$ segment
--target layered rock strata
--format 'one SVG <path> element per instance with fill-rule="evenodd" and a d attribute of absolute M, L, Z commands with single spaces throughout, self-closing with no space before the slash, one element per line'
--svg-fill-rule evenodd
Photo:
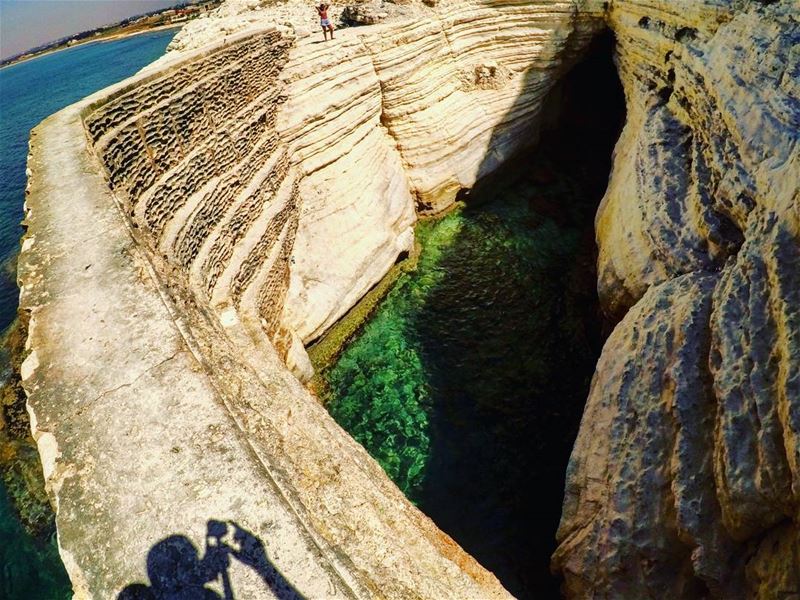
<path fill-rule="evenodd" d="M 291 168 L 287 146 L 276 130 L 276 114 L 285 97 L 277 79 L 287 60 L 289 43 L 275 30 L 233 42 L 205 57 L 156 74 L 123 93 L 89 109 L 83 119 L 95 151 L 107 170 L 109 183 L 136 227 L 141 229 L 152 252 L 167 257 L 173 266 L 188 274 L 192 288 L 215 305 L 226 304 L 260 323 L 284 356 L 291 345 L 291 334 L 281 328 L 280 315 L 288 285 L 289 265 L 299 221 L 299 186 L 297 171 Z"/>
<path fill-rule="evenodd" d="M 603 350 L 568 472 L 565 502 L 554 565 L 565 577 L 567 594 L 576 597 L 793 597 L 800 594 L 800 220 L 800 88 L 800 32 L 796 3 L 639 2 L 614 2 L 607 18 L 617 37 L 617 64 L 626 95 L 628 119 L 616 148 L 610 185 L 597 214 L 599 289 L 604 309 L 622 319 Z"/>
<path fill-rule="evenodd" d="M 601 24 L 593 13 L 582 14 L 567 2 L 545 6 L 474 2 L 431 21 L 349 32 L 329 47 L 295 42 L 279 30 L 259 24 L 207 48 L 179 54 L 46 120 L 33 134 L 25 240 L 20 260 L 21 307 L 32 319 L 22 377 L 49 492 L 56 505 L 60 549 L 78 597 L 114 597 L 128 582 L 147 582 L 147 556 L 182 536 L 201 551 L 205 527 L 214 520 L 234 521 L 263 541 L 274 569 L 304 596 L 480 598 L 507 597 L 499 583 L 413 506 L 287 370 L 303 371 L 303 343 L 322 333 L 412 245 L 416 203 L 439 209 L 477 178 L 487 144 L 498 157 L 531 143 L 545 92 Z M 233 577 L 237 593 L 247 598 L 281 594 L 241 567 Z M 477 64 L 508 57 L 496 86 L 470 86 Z M 541 59 L 541 74 L 528 78 L 523 59 L 514 59 L 521 46 L 530 60 Z M 492 41 L 502 22 L 515 23 L 516 34 Z M 435 136 L 434 154 L 424 154 L 425 135 Z M 505 115 L 520 96 L 528 97 L 512 118 Z M 527 125 L 533 133 L 523 139 L 513 134 Z"/>
<path fill-rule="evenodd" d="M 502 2 L 445 2 L 423 19 L 339 32 L 340 41 L 331 46 L 300 43 L 284 72 L 288 99 L 278 119 L 304 175 L 303 210 L 283 322 L 306 344 L 317 338 L 347 311 L 387 270 L 398 254 L 411 248 L 415 206 L 422 211 L 438 211 L 447 207 L 460 189 L 473 185 L 476 179 L 497 167 L 505 157 L 536 140 L 539 113 L 546 93 L 600 25 L 597 14 L 564 1 L 541 6 Z M 476 78 L 486 62 L 502 64 L 493 86 L 476 86 Z M 396 215 L 393 228 L 385 228 L 387 207 Z M 501 26 L 509 28 L 509 35 L 496 35 Z M 335 243 L 344 231 L 349 242 Z"/>
<path fill-rule="evenodd" d="M 260 3 L 234 26 L 237 12 L 226 9 L 222 39 L 194 51 L 190 35 L 216 22 L 191 24 L 175 52 L 134 78 L 67 109 L 36 128 L 32 145 L 26 236 L 20 261 L 21 305 L 32 318 L 22 378 L 50 493 L 56 503 L 61 553 L 80 597 L 112 597 L 127 582 L 143 579 L 147 550 L 167 535 L 181 533 L 200 545 L 208 519 L 233 519 L 262 539 L 277 570 L 305 596 L 503 598 L 501 585 L 404 499 L 376 465 L 331 419 L 287 369 L 309 376 L 304 346 L 321 335 L 411 247 L 416 211 L 437 212 L 514 153 L 536 142 L 545 97 L 597 32 L 609 24 L 617 38 L 616 57 L 629 111 L 597 219 L 601 302 L 618 323 L 603 351 L 570 467 L 555 565 L 570 596 L 657 597 L 791 594 L 797 592 L 800 403 L 798 241 L 798 32 L 794 2 L 735 2 L 442 0 L 412 19 L 340 32 L 335 42 L 318 44 L 267 25 L 280 13 Z M 270 595 L 250 571 L 235 579 L 247 598 Z"/>
<path fill-rule="evenodd" d="M 264 327 L 298 374 L 310 375 L 302 346 L 319 337 L 383 276 L 399 255 L 412 249 L 415 209 L 438 211 L 448 206 L 460 189 L 468 187 L 518 149 L 535 141 L 541 107 L 549 89 L 600 25 L 598 14 L 565 1 L 539 6 L 500 2 L 447 3 L 424 19 L 381 27 L 341 31 L 335 44 L 301 43 L 289 52 L 286 38 L 281 52 L 265 51 L 265 38 L 218 52 L 203 70 L 193 67 L 161 78 L 94 110 L 85 120 L 114 189 L 122 195 L 134 221 L 150 234 L 152 248 L 191 274 L 191 280 L 216 307 L 231 302 L 242 315 L 265 322 Z M 272 274 L 255 275 L 270 259 L 270 246 L 287 223 Z M 494 34 L 502 23 L 512 33 L 499 38 Z"/>

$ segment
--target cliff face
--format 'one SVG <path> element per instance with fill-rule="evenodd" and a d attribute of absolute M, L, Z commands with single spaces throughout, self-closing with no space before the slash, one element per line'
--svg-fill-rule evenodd
<path fill-rule="evenodd" d="M 442 0 L 409 19 L 338 32 L 336 42 L 314 43 L 272 26 L 279 9 L 246 0 L 254 10 L 240 16 L 232 2 L 220 19 L 193 23 L 180 38 L 180 48 L 139 75 L 49 118 L 33 134 L 26 238 L 20 260 L 21 307 L 32 317 L 22 378 L 51 496 L 57 505 L 60 549 L 80 596 L 112 597 L 125 583 L 142 578 L 145 555 L 158 540 L 176 531 L 200 541 L 208 519 L 233 519 L 263 539 L 276 566 L 307 597 L 504 597 L 501 585 L 416 510 L 286 369 L 308 376 L 304 344 L 317 338 L 361 297 L 412 244 L 417 211 L 439 211 L 516 151 L 536 142 L 544 98 L 597 32 L 610 25 L 628 110 L 607 192 L 597 216 L 601 302 L 619 322 L 603 351 L 572 458 L 555 562 L 572 596 L 732 596 L 796 590 L 800 493 L 800 214 L 798 194 L 798 30 L 795 2 L 736 2 Z M 248 598 L 263 595 L 263 584 L 244 578 Z"/>
<path fill-rule="evenodd" d="M 342 431 L 285 367 L 304 372 L 304 342 L 318 335 L 368 289 L 412 242 L 416 203 L 440 209 L 477 176 L 487 145 L 500 157 L 534 141 L 539 107 L 547 90 L 601 24 L 598 11 L 583 13 L 567 2 L 544 5 L 442 2 L 433 20 L 344 32 L 328 46 L 296 41 L 260 20 L 210 46 L 167 57 L 141 74 L 58 113 L 38 127 L 32 137 L 26 237 L 20 259 L 21 307 L 32 319 L 22 377 L 49 492 L 56 505 L 60 550 L 79 597 L 113 597 L 125 584 L 148 580 L 144 565 L 167 544 L 201 548 L 207 523 L 233 520 L 262 540 L 272 565 L 305 596 L 506 598 L 501 585 L 404 498 L 372 459 Z M 269 596 L 262 581 L 247 572 L 233 581 L 239 596 Z M 475 70 L 492 57 L 510 57 L 481 80 Z M 542 72 L 527 78 L 520 52 Z M 512 117 L 505 112 L 521 97 L 528 99 Z M 503 22 L 516 24 L 509 36 L 497 35 Z"/>
<path fill-rule="evenodd" d="M 602 23 L 589 1 L 580 11 L 571 1 L 529 6 L 502 2 L 442 3 L 424 19 L 373 28 L 341 31 L 336 44 L 318 45 L 307 40 L 289 51 L 288 32 L 282 39 L 278 32 L 215 54 L 204 69 L 184 69 L 159 78 L 96 109 L 85 118 L 97 151 L 109 171 L 112 186 L 123 198 L 135 223 L 148 233 L 152 249 L 189 274 L 192 283 L 216 308 L 231 303 L 242 316 L 259 321 L 298 374 L 310 374 L 303 346 L 321 335 L 382 277 L 400 254 L 412 249 L 415 208 L 437 211 L 447 207 L 458 192 L 498 166 L 509 154 L 536 141 L 539 114 L 546 92 Z M 269 9 L 255 25 L 274 16 Z M 219 19 L 226 24 L 232 17 L 227 11 Z M 241 16 L 245 31 L 254 24 Z M 188 32 L 180 46 L 191 46 Z M 511 33 L 498 37 L 501 25 Z M 205 25 L 197 35 L 206 40 Z"/>
<path fill-rule="evenodd" d="M 174 190 L 198 190 L 194 177 L 209 173 L 199 168 L 178 179 L 181 160 L 150 177 L 151 189 L 141 192 L 131 174 L 138 164 L 157 165 L 172 128 L 152 125 L 197 109 L 205 116 L 178 129 L 189 134 L 213 123 L 225 113 L 171 101 L 185 90 L 173 83 L 188 75 L 192 82 L 212 82 L 203 93 L 223 88 L 231 51 L 246 63 L 264 52 L 279 64 L 287 49 L 273 28 L 232 40 L 219 52 L 202 51 L 104 91 L 47 119 L 33 133 L 29 163 L 31 177 L 26 206 L 27 233 L 20 258 L 21 309 L 30 315 L 27 356 L 21 368 L 33 433 L 41 456 L 47 488 L 56 508 L 60 552 L 79 598 L 114 598 L 127 584 L 190 581 L 206 576 L 193 570 L 217 521 L 233 522 L 256 537 L 247 547 L 265 550 L 264 560 L 233 561 L 229 575 L 238 596 L 252 598 L 285 597 L 296 589 L 305 597 L 507 597 L 497 580 L 412 507 L 369 456 L 336 425 L 316 399 L 287 371 L 261 321 L 251 321 L 229 305 L 215 313 L 190 271 L 180 270 L 173 256 L 157 253 L 152 230 L 171 231 L 164 214 L 192 200 Z M 282 252 L 293 223 L 292 171 L 273 168 L 279 191 L 265 202 L 264 212 L 242 211 L 251 226 L 275 227 L 274 253 Z M 207 146 L 226 135 L 212 133 L 184 142 L 188 160 L 210 154 L 224 161 L 229 146 Z M 140 155 L 136 135 L 117 145 L 114 136 L 127 130 L 149 141 Z M 242 140 L 251 121 L 232 119 L 229 126 Z M 229 237 L 217 237 L 222 252 L 240 232 L 233 226 Z M 269 132 L 269 108 L 253 121 Z M 171 193 L 155 195 L 150 190 L 175 180 Z M 253 279 L 276 272 L 267 261 Z M 279 303 L 281 286 L 266 288 Z M 94 126 L 107 118 L 106 137 Z M 230 80 L 241 90 L 245 72 Z M 242 166 L 255 171 L 260 166 L 251 158 Z M 110 162 L 99 163 L 96 152 L 103 152 Z M 218 183 L 214 175 L 200 188 Z M 87 147 L 87 132 L 96 142 Z"/>
<path fill-rule="evenodd" d="M 607 18 L 617 37 L 617 62 L 629 115 L 616 149 L 610 185 L 597 216 L 599 291 L 605 310 L 623 317 L 603 350 L 570 465 L 555 568 L 564 574 L 569 595 L 687 597 L 709 592 L 718 597 L 792 595 L 800 589 L 800 257 L 799 59 L 796 46 L 800 37 L 796 3 L 614 2 Z"/>
<path fill-rule="evenodd" d="M 582 12 L 571 2 L 554 2 L 546 5 L 484 1 L 476 2 L 442 2 L 424 18 L 382 26 L 340 31 L 337 46 L 300 45 L 286 69 L 288 100 L 281 113 L 295 160 L 300 160 L 305 179 L 304 207 L 298 234 L 297 250 L 284 315 L 286 324 L 306 343 L 321 335 L 382 276 L 401 251 L 411 249 L 415 206 L 419 211 L 439 211 L 450 205 L 460 189 L 470 187 L 514 152 L 536 141 L 541 107 L 548 91 L 601 24 L 593 2 L 581 2 Z M 385 206 L 401 215 L 391 230 L 375 226 L 375 221 L 384 221 Z M 347 243 L 339 236 L 348 231 Z"/>

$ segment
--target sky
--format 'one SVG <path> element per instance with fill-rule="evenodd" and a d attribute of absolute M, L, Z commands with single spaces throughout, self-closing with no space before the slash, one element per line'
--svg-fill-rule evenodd
<path fill-rule="evenodd" d="M 45 43 L 103 25 L 114 23 L 131 16 L 168 7 L 177 4 L 179 0 L 0 0 L 0 60 Z"/>

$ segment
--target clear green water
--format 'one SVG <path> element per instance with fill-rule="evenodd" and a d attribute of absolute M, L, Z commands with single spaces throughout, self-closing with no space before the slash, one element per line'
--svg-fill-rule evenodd
<path fill-rule="evenodd" d="M 598 198 L 580 163 L 552 162 L 539 155 L 516 167 L 517 179 L 489 183 L 474 193 L 478 198 L 444 217 L 419 223 L 416 234 L 423 247 L 416 271 L 402 275 L 383 303 L 331 368 L 324 372 L 327 405 L 333 417 L 371 453 L 408 497 L 485 566 L 496 573 L 509 591 L 523 597 L 557 592 L 547 568 L 560 511 L 564 472 L 600 346 L 600 321 L 596 312 L 592 219 Z"/>
<path fill-rule="evenodd" d="M 560 582 L 548 570 L 562 504 L 565 472 L 608 323 L 600 315 L 596 290 L 594 215 L 607 184 L 613 147 L 625 117 L 624 97 L 612 60 L 613 36 L 600 36 L 582 59 L 550 94 L 545 111 L 550 129 L 540 140 L 538 151 L 513 163 L 472 191 L 467 205 L 435 221 L 421 222 L 416 233 L 423 247 L 417 270 L 403 274 L 390 293 L 333 365 L 322 371 L 324 400 L 334 418 L 375 457 L 406 495 L 519 598 L 558 598 Z"/>

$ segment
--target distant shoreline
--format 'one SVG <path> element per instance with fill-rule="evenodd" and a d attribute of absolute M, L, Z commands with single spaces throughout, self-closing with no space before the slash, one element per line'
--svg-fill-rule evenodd
<path fill-rule="evenodd" d="M 182 28 L 183 24 L 178 25 L 170 24 L 129 32 L 121 32 L 106 36 L 100 36 L 93 38 L 88 38 L 71 45 L 64 44 L 55 48 L 49 49 L 5 64 L 0 67 L 0 70 L 65 50 L 75 48 L 79 46 L 88 45 L 94 43 L 108 42 L 139 35 L 172 29 L 178 29 Z"/>

